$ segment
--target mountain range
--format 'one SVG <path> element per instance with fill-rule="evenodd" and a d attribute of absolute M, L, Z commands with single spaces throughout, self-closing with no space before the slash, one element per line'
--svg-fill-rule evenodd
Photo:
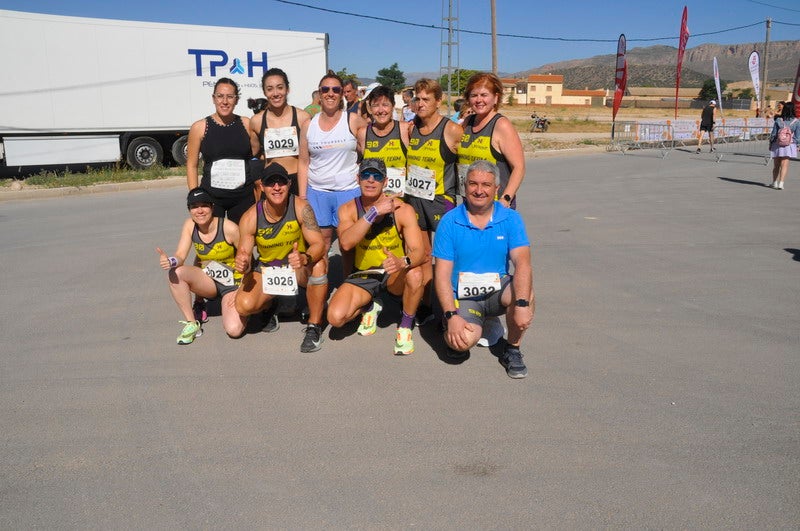
<path fill-rule="evenodd" d="M 685 50 L 681 76 L 681 86 L 685 88 L 701 87 L 704 81 L 713 77 L 713 57 L 717 58 L 721 79 L 728 82 L 750 80 L 748 57 L 754 49 L 761 55 L 762 73 L 764 61 L 764 42 L 736 44 L 704 44 Z M 616 54 L 606 54 L 583 59 L 575 59 L 547 64 L 515 73 L 499 72 L 500 77 L 511 78 L 524 78 L 532 74 L 564 74 L 564 87 L 570 89 L 613 89 Z M 665 87 L 674 86 L 677 57 L 677 48 L 663 45 L 627 49 L 626 57 L 628 65 L 628 86 L 642 86 Z M 771 84 L 793 84 L 800 57 L 800 41 L 776 41 L 770 43 L 767 81 Z M 438 73 L 406 73 L 406 81 L 410 84 L 422 77 L 438 77 Z"/>

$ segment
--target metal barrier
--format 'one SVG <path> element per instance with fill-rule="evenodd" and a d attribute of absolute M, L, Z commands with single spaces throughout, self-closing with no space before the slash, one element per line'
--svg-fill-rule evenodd
<path fill-rule="evenodd" d="M 619 151 L 625 154 L 627 150 L 636 149 L 659 149 L 664 159 L 675 146 L 672 125 L 664 123 L 648 123 L 625 121 L 616 123 L 614 130 L 614 137 L 609 146 L 610 151 Z"/>
<path fill-rule="evenodd" d="M 768 164 L 770 159 L 769 142 L 772 127 L 764 125 L 750 126 L 738 125 L 728 125 L 716 126 L 713 131 L 716 162 L 720 162 L 725 156 L 737 155 L 744 156 L 760 157 L 764 159 L 764 165 Z"/>

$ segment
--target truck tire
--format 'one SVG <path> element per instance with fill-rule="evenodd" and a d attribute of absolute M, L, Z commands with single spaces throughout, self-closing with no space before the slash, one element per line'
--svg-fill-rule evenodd
<path fill-rule="evenodd" d="M 171 152 L 173 159 L 177 165 L 181 166 L 186 164 L 188 157 L 188 135 L 184 135 L 175 140 L 171 147 Z"/>
<path fill-rule="evenodd" d="M 127 163 L 132 167 L 136 169 L 147 169 L 163 163 L 164 154 L 161 145 L 154 139 L 150 137 L 144 136 L 135 138 L 131 141 L 127 148 L 126 157 Z"/>

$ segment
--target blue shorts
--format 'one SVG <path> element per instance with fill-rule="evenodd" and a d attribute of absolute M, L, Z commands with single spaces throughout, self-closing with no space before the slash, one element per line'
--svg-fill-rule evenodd
<path fill-rule="evenodd" d="M 318 225 L 322 228 L 337 227 L 339 223 L 338 214 L 338 207 L 348 202 L 361 195 L 360 186 L 351 190 L 339 191 L 333 191 L 317 190 L 308 185 L 307 194 L 307 199 L 313 210 L 317 220 Z"/>

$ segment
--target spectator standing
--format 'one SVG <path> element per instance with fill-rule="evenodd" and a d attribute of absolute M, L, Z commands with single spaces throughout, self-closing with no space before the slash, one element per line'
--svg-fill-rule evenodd
<path fill-rule="evenodd" d="M 708 135 L 710 147 L 710 152 L 714 152 L 713 130 L 715 122 L 716 104 L 716 100 L 711 100 L 703 109 L 701 112 L 700 131 L 696 153 L 700 154 L 703 138 L 703 134 L 705 131 Z"/>

